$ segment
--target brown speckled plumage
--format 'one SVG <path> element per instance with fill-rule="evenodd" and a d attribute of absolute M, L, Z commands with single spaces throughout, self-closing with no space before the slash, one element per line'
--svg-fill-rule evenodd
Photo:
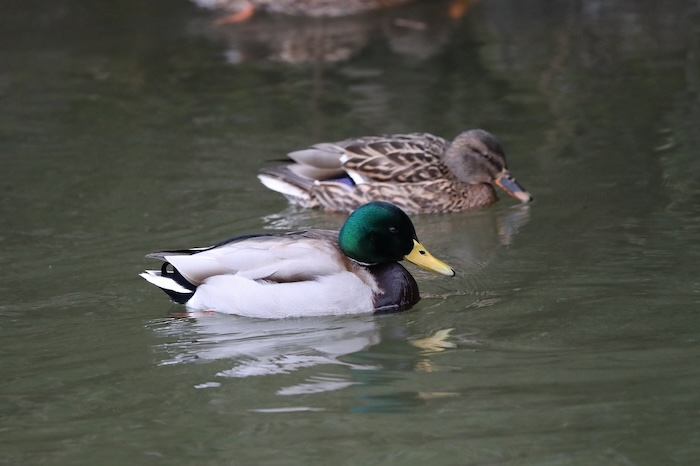
<path fill-rule="evenodd" d="M 305 150 L 292 152 L 288 156 L 297 163 L 262 170 L 259 177 L 265 185 L 284 194 L 292 203 L 308 207 L 321 207 L 327 210 L 349 212 L 364 203 L 374 200 L 385 200 L 393 203 L 410 213 L 458 212 L 488 206 L 497 200 L 494 183 L 522 201 L 530 200 L 529 194 L 510 176 L 502 148 L 494 136 L 482 129 L 464 131 L 451 142 L 440 137 L 424 133 L 399 134 L 350 139 L 330 144 L 322 143 Z"/>

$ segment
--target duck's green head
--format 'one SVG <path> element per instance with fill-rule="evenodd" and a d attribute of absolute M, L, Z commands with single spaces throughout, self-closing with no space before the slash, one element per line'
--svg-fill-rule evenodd
<path fill-rule="evenodd" d="M 348 218 L 339 233 L 338 240 L 339 247 L 348 257 L 362 263 L 371 264 L 394 262 L 404 259 L 429 270 L 443 275 L 454 276 L 455 272 L 451 267 L 434 257 L 418 242 L 414 226 L 408 216 L 398 207 L 388 202 L 374 201 L 363 205 L 356 209 Z"/>

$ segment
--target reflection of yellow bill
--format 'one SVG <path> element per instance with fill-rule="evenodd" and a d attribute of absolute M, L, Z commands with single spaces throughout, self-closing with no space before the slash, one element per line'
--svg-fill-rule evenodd
<path fill-rule="evenodd" d="M 411 252 L 403 258 L 414 264 L 439 274 L 450 276 L 455 276 L 455 271 L 450 266 L 431 255 L 418 241 L 414 240 L 414 246 Z"/>
<path fill-rule="evenodd" d="M 426 400 L 449 398 L 461 396 L 458 392 L 418 392 L 417 395 L 419 399 Z"/>
<path fill-rule="evenodd" d="M 412 345 L 423 350 L 424 353 L 432 353 L 445 351 L 447 349 L 452 348 L 456 348 L 456 344 L 452 342 L 448 341 L 448 339 L 454 329 L 452 328 L 437 330 L 433 335 L 424 338 L 408 340 L 408 342 Z"/>

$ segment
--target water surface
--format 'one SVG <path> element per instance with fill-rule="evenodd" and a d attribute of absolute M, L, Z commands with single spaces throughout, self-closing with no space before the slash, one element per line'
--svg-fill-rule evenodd
<path fill-rule="evenodd" d="M 245 25 L 213 27 L 212 14 L 184 1 L 26 2 L 0 0 L 0 191 L 0 259 L 3 265 L 0 310 L 0 463 L 11 464 L 573 464 L 694 464 L 700 461 L 699 279 L 700 175 L 700 4 L 690 0 L 655 2 L 565 2 L 492 0 L 473 3 L 461 18 L 450 18 L 441 1 L 361 17 L 322 22 L 260 16 Z M 313 143 L 372 133 L 426 130 L 449 138 L 471 126 L 489 129 L 504 143 L 512 172 L 536 197 L 527 207 L 504 197 L 494 208 L 471 213 L 414 217 L 420 239 L 460 272 L 453 280 L 413 269 L 425 298 L 412 310 L 403 314 L 266 321 L 219 315 L 171 316 L 183 310 L 136 275 L 149 264 L 143 254 L 163 248 L 206 245 L 235 234 L 311 227 L 338 228 L 342 215 L 295 209 L 257 183 L 255 172 L 291 150 Z"/>

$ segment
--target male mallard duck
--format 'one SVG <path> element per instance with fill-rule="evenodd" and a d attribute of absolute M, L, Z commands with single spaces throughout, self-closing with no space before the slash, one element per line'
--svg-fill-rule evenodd
<path fill-rule="evenodd" d="M 208 310 L 259 318 L 275 318 L 370 312 L 389 312 L 409 309 L 420 299 L 416 282 L 407 270 L 396 262 L 403 259 L 440 274 L 454 276 L 454 270 L 428 253 L 418 241 L 412 222 L 402 210 L 388 202 L 371 202 L 360 207 L 349 216 L 339 232 L 318 229 L 278 234 L 247 235 L 230 239 L 209 247 L 151 253 L 147 257 L 165 261 L 160 270 L 146 270 L 141 276 L 164 291 L 175 301 L 193 310 Z"/>
<path fill-rule="evenodd" d="M 410 3 L 416 0 L 192 0 L 198 5 L 207 8 L 223 9 L 230 12 L 230 14 L 218 20 L 219 24 L 242 22 L 248 20 L 257 11 L 265 11 L 270 13 L 294 16 L 323 17 L 337 17 L 358 14 L 377 9 L 384 8 Z"/>
<path fill-rule="evenodd" d="M 390 201 L 409 213 L 457 212 L 490 205 L 498 199 L 492 184 L 496 185 L 515 198 L 526 203 L 533 198 L 517 182 L 508 171 L 504 152 L 500 144 L 492 134 L 479 128 L 460 133 L 452 142 L 434 135 L 418 133 L 363 137 L 332 143 L 317 144 L 308 149 L 292 152 L 287 155 L 296 163 L 262 170 L 258 177 L 265 186 L 284 195 L 291 203 L 307 207 L 320 207 L 334 211 L 350 211 L 359 205 L 374 200 Z"/>

